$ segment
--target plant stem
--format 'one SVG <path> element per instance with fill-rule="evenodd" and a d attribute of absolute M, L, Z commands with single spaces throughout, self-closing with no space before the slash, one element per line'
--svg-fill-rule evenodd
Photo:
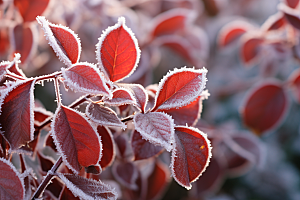
<path fill-rule="evenodd" d="M 44 190 L 48 184 L 49 182 L 55 174 L 55 173 L 61 164 L 62 162 L 62 157 L 60 156 L 58 160 L 56 162 L 52 167 L 50 171 L 49 170 L 46 176 L 43 180 L 42 183 L 41 183 L 36 191 L 33 196 L 32 199 L 33 200 L 37 198 L 39 198 L 39 197 Z"/>

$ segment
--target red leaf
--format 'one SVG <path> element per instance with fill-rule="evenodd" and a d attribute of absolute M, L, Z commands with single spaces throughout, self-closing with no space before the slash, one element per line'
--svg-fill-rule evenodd
<path fill-rule="evenodd" d="M 77 175 L 71 174 L 64 174 L 58 173 L 58 176 L 62 179 L 66 186 L 74 195 L 80 197 L 78 198 L 87 200 L 102 199 L 117 199 L 117 193 L 116 193 L 114 188 L 112 188 L 108 185 L 105 184 L 100 181 L 93 180 L 91 179 L 87 179 Z"/>
<path fill-rule="evenodd" d="M 248 94 L 245 100 L 244 106 L 242 107 L 241 112 L 245 125 L 251 129 L 255 133 L 259 135 L 263 133 L 272 129 L 281 122 L 287 110 L 288 104 L 288 100 L 284 90 L 279 83 L 271 82 L 265 82 L 265 83 L 255 87 Z"/>
<path fill-rule="evenodd" d="M 35 42 L 34 39 L 36 36 L 32 30 L 31 26 L 26 26 L 22 24 L 18 25 L 13 28 L 13 39 L 14 53 L 19 53 L 22 55 L 21 58 L 21 62 L 24 63 L 26 62 L 28 58 L 32 53 L 33 46 Z"/>
<path fill-rule="evenodd" d="M 174 123 L 172 118 L 168 115 L 164 113 L 158 112 L 152 112 L 144 114 L 140 113 L 139 113 L 135 115 L 133 121 L 134 121 L 135 129 L 136 130 L 142 135 L 143 139 L 147 140 L 148 141 L 155 145 L 158 145 L 164 147 L 167 151 L 171 151 L 173 148 L 172 144 L 174 139 Z"/>
<path fill-rule="evenodd" d="M 295 9 L 289 7 L 283 3 L 280 3 L 278 7 L 279 10 L 283 12 L 286 20 L 295 28 L 299 30 L 300 28 L 300 22 L 299 11 Z"/>
<path fill-rule="evenodd" d="M 134 97 L 128 89 L 122 88 L 118 88 L 113 91 L 113 95 L 112 99 L 108 99 L 104 100 L 104 103 L 109 105 L 112 106 L 118 106 L 128 104 L 136 104 L 136 101 Z"/>
<path fill-rule="evenodd" d="M 8 48 L 9 50 L 10 43 L 9 36 L 8 31 L 9 33 L 8 29 L 2 28 L 0 28 L 0 53 L 4 55 L 6 53 L 7 53 Z"/>
<path fill-rule="evenodd" d="M 300 69 L 299 69 L 295 71 L 290 75 L 289 79 L 289 83 L 293 90 L 294 96 L 297 102 L 300 103 Z"/>
<path fill-rule="evenodd" d="M 23 180 L 20 176 L 22 176 L 20 174 L 14 166 L 8 161 L 2 158 L 0 158 L 0 172 L 1 170 L 0 177 L 0 183 L 1 199 L 23 199 L 25 196 L 25 192 Z"/>
<path fill-rule="evenodd" d="M 106 84 L 106 83 L 103 76 L 95 65 L 86 62 L 84 63 L 78 63 L 67 69 L 62 68 L 62 71 L 63 77 L 67 86 L 76 91 L 78 91 L 90 94 L 100 95 L 107 95 L 110 99 L 112 95 L 111 92 Z"/>
<path fill-rule="evenodd" d="M 245 21 L 236 21 L 229 23 L 222 28 L 219 34 L 218 43 L 220 47 L 225 47 L 231 44 L 238 39 L 242 35 L 248 31 L 255 28 L 254 27 L 252 24 L 251 24 Z"/>
<path fill-rule="evenodd" d="M 138 188 L 137 184 L 136 186 L 136 181 L 138 177 L 138 171 L 135 165 L 131 162 L 115 162 L 112 167 L 112 172 L 116 180 L 123 186 L 132 190 L 137 190 Z"/>
<path fill-rule="evenodd" d="M 121 134 L 119 135 L 115 138 L 114 139 L 117 146 L 118 151 L 120 158 L 121 159 L 128 160 L 128 159 L 131 155 L 129 143 L 129 140 L 127 134 Z"/>
<path fill-rule="evenodd" d="M 68 66 L 70 66 L 78 62 L 80 57 L 81 49 L 81 45 L 80 41 L 78 37 L 72 30 L 67 27 L 60 25 L 56 25 L 49 22 L 43 17 L 38 15 L 37 19 L 38 23 L 42 26 L 42 28 L 44 31 L 46 38 L 53 49 L 56 53 L 56 54 L 62 62 Z"/>
<path fill-rule="evenodd" d="M 131 138 L 131 144 L 134 154 L 134 160 L 138 160 L 147 159 L 154 156 L 158 155 L 163 152 L 163 148 L 159 146 L 155 146 L 155 145 L 142 138 L 141 134 L 136 131 L 134 131 Z"/>
<path fill-rule="evenodd" d="M 86 108 L 86 114 L 90 119 L 99 124 L 103 126 L 113 126 L 120 127 L 124 129 L 126 129 L 127 126 L 119 119 L 117 115 L 113 110 L 109 108 L 96 103 L 90 103 Z"/>
<path fill-rule="evenodd" d="M 167 186 L 170 175 L 170 172 L 167 166 L 163 163 L 158 160 L 156 160 L 153 172 L 151 174 L 148 178 L 148 187 L 146 200 L 149 200 L 160 199 L 160 198 Z"/>
<path fill-rule="evenodd" d="M 263 39 L 258 37 L 254 37 L 250 35 L 244 35 L 242 39 L 241 52 L 241 57 L 244 64 L 249 65 L 253 64 L 259 57 L 260 47 L 260 46 L 264 41 Z"/>
<path fill-rule="evenodd" d="M 12 150 L 15 150 L 24 145 L 28 142 L 34 139 L 34 114 L 33 110 L 34 104 L 34 97 L 33 93 L 35 82 L 35 80 L 31 80 L 25 81 L 18 82 L 7 89 L 1 96 L 0 102 L 0 106 L 1 110 L 0 117 L 1 130 L 3 135 L 9 143 Z"/>
<path fill-rule="evenodd" d="M 189 15 L 191 12 L 191 10 L 185 9 L 173 9 L 159 15 L 155 18 L 153 20 L 152 24 L 153 30 L 151 34 L 152 37 L 156 37 L 162 35 L 169 34 L 173 34 L 177 31 L 184 29 L 186 25 L 187 21 L 190 17 Z"/>
<path fill-rule="evenodd" d="M 283 13 L 279 12 L 275 14 L 270 16 L 264 23 L 261 27 L 261 30 L 266 31 L 278 30 L 279 29 L 283 27 L 286 23 Z"/>
<path fill-rule="evenodd" d="M 191 183 L 197 180 L 205 170 L 209 163 L 211 156 L 211 149 L 210 142 L 207 138 L 207 135 L 195 128 L 189 127 L 179 126 L 175 128 L 175 134 L 174 149 L 172 152 L 171 171 L 174 178 L 180 185 L 188 189 L 192 188 L 191 187 Z"/>
<path fill-rule="evenodd" d="M 148 95 L 143 86 L 139 84 L 117 84 L 121 87 L 128 89 L 133 95 L 135 100 L 136 100 L 136 104 L 139 109 L 143 112 L 145 112 L 146 107 L 148 100 Z"/>
<path fill-rule="evenodd" d="M 41 172 L 44 172 L 41 174 L 46 175 L 49 170 L 51 169 L 54 164 L 54 160 L 53 159 L 42 154 L 37 151 L 37 154 L 40 164 L 39 166 L 41 167 Z"/>
<path fill-rule="evenodd" d="M 162 111 L 170 115 L 174 119 L 174 123 L 177 125 L 185 125 L 187 124 L 189 126 L 195 125 L 200 117 L 202 110 L 202 100 L 200 100 L 200 95 L 196 100 L 189 104 L 178 109 L 175 108 L 171 109 Z"/>
<path fill-rule="evenodd" d="M 201 69 L 194 69 L 188 68 L 176 69 L 175 67 L 175 71 L 169 72 L 160 82 L 158 91 L 156 94 L 155 105 L 152 110 L 154 111 L 158 109 L 165 110 L 173 108 L 178 108 L 187 105 L 195 100 L 201 93 L 205 87 L 206 81 L 207 81 L 206 76 L 207 71 L 205 68 Z"/>
<path fill-rule="evenodd" d="M 296 8 L 298 6 L 299 2 L 299 0 L 285 0 L 286 4 L 290 7 L 292 8 Z"/>
<path fill-rule="evenodd" d="M 102 71 L 105 72 L 109 79 L 114 82 L 119 81 L 131 75 L 137 66 L 140 58 L 140 50 L 138 46 L 137 40 L 132 32 L 125 24 L 125 18 L 121 17 L 118 19 L 118 23 L 113 26 L 106 29 L 101 36 L 97 45 L 97 58 L 100 65 Z"/>
<path fill-rule="evenodd" d="M 52 131 L 51 133 L 57 148 L 63 158 L 63 160 L 70 170 L 77 174 L 80 170 L 80 166 L 88 167 L 88 166 L 97 164 L 102 155 L 101 153 L 102 145 L 99 137 L 95 130 L 90 124 L 86 118 L 85 118 L 78 112 L 62 105 L 57 109 L 53 120 L 51 126 Z"/>
<path fill-rule="evenodd" d="M 51 0 L 14 0 L 14 4 L 18 9 L 25 23 L 26 22 L 30 22 L 35 20 L 37 16 L 42 14 L 44 12 L 48 5 L 50 1 Z"/>
<path fill-rule="evenodd" d="M 111 165 L 113 163 L 115 156 L 115 147 L 113 137 L 109 129 L 105 127 L 101 126 L 97 126 L 97 131 L 101 139 L 103 145 L 102 149 L 103 148 L 102 152 L 103 156 L 101 158 L 100 163 L 99 163 L 103 170 L 107 167 Z"/>
<path fill-rule="evenodd" d="M 193 48 L 183 37 L 176 35 L 172 35 L 170 36 L 162 36 L 157 40 L 156 40 L 158 43 L 171 49 L 175 52 L 179 54 L 184 59 L 193 65 L 197 65 L 197 62 L 193 55 L 194 52 L 196 51 L 192 50 Z M 198 55 L 197 55 L 198 57 L 200 56 Z"/>

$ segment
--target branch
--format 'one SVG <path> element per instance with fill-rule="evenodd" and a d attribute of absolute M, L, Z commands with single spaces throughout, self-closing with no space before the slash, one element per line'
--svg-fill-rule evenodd
<path fill-rule="evenodd" d="M 37 189 L 32 198 L 32 200 L 37 199 L 35 198 L 39 198 L 39 197 L 44 190 L 48 184 L 49 182 L 55 174 L 60 165 L 61 165 L 62 161 L 62 157 L 60 156 L 58 160 L 56 162 L 52 167 L 51 170 L 49 170 L 46 176 L 43 180 L 42 182 Z"/>

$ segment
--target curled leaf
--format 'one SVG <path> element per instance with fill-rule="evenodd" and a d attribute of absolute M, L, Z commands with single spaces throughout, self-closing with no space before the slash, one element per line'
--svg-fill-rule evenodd
<path fill-rule="evenodd" d="M 102 105 L 95 103 L 90 103 L 86 108 L 86 114 L 90 119 L 99 124 L 103 126 L 115 126 L 120 127 L 124 129 L 126 128 L 126 125 L 120 120 L 115 112 L 111 109 Z"/>
<path fill-rule="evenodd" d="M 46 38 L 49 42 L 50 46 L 52 47 L 56 54 L 62 62 L 68 66 L 70 66 L 78 62 L 80 57 L 81 49 L 81 44 L 79 39 L 75 33 L 70 29 L 67 27 L 60 25 L 56 25 L 49 22 L 43 16 L 39 16 L 36 18 L 38 22 L 42 27 L 44 31 Z"/>
<path fill-rule="evenodd" d="M 84 63 L 78 63 L 67 69 L 62 68 L 62 73 L 65 80 L 68 86 L 76 91 L 78 91 L 90 94 L 101 95 L 107 95 L 110 99 L 112 95 L 111 92 L 106 84 L 106 83 L 103 76 L 95 65 L 86 62 Z"/>
<path fill-rule="evenodd" d="M 177 182 L 182 186 L 188 189 L 191 189 L 191 183 L 197 180 L 205 170 L 209 163 L 211 156 L 212 156 L 211 151 L 211 147 L 210 142 L 207 138 L 207 135 L 195 128 L 189 127 L 180 126 L 176 126 L 175 131 L 174 150 L 172 151 L 171 170 L 172 175 Z"/>

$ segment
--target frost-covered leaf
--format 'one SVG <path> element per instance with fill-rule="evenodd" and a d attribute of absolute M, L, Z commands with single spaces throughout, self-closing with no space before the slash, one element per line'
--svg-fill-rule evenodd
<path fill-rule="evenodd" d="M 103 155 L 101 158 L 100 163 L 99 163 L 103 170 L 107 167 L 111 165 L 113 163 L 115 156 L 115 147 L 113 137 L 109 129 L 103 126 L 98 126 L 97 129 L 97 131 L 101 139 L 103 147 L 102 153 Z"/>
<path fill-rule="evenodd" d="M 126 128 L 126 125 L 120 120 L 115 112 L 111 109 L 102 105 L 95 103 L 90 103 L 86 108 L 86 114 L 90 119 L 99 124 L 103 126 L 113 126 L 120 127 L 124 129 Z"/>
<path fill-rule="evenodd" d="M 175 126 L 175 133 L 174 148 L 172 152 L 171 169 L 172 175 L 177 182 L 177 183 L 186 188 L 189 189 L 191 188 L 191 183 L 197 180 L 205 170 L 209 163 L 211 156 L 211 147 L 210 142 L 207 138 L 207 135 L 195 128 L 189 127 L 179 126 Z"/>
<path fill-rule="evenodd" d="M 246 66 L 251 66 L 251 64 L 255 63 L 255 61 L 259 58 L 260 54 L 260 46 L 264 41 L 263 39 L 259 37 L 253 36 L 249 34 L 250 35 L 243 35 L 243 37 L 241 39 L 242 43 L 241 48 L 241 56 L 242 60 Z"/>
<path fill-rule="evenodd" d="M 54 118 L 51 124 L 51 133 L 55 143 L 58 151 L 62 156 L 64 163 L 75 173 L 79 173 L 81 166 L 88 167 L 88 166 L 97 164 L 102 155 L 102 145 L 99 136 L 96 131 L 91 125 L 85 117 L 84 117 L 78 112 L 62 105 L 58 107 L 55 113 Z"/>
<path fill-rule="evenodd" d="M 1 111 L 0 116 L 1 132 L 6 139 L 9 143 L 12 150 L 16 150 L 20 147 L 26 145 L 26 143 L 34 139 L 34 111 L 33 113 L 34 105 L 34 97 L 33 93 L 35 82 L 35 80 L 30 80 L 28 81 L 20 81 L 16 83 L 11 86 L 1 95 L 0 104 L 0 109 Z"/>
<path fill-rule="evenodd" d="M 25 196 L 25 190 L 23 180 L 20 176 L 22 176 L 20 174 L 14 166 L 8 161 L 2 158 L 0 158 L 0 172 L 1 170 L 0 177 L 0 195 L 1 199 L 9 199 L 7 200 L 14 199 L 23 199 Z"/>
<path fill-rule="evenodd" d="M 299 69 L 295 71 L 290 75 L 289 80 L 289 84 L 292 88 L 293 90 L 294 96 L 297 102 L 300 103 L 300 69 Z"/>
<path fill-rule="evenodd" d="M 81 44 L 79 39 L 75 33 L 70 29 L 67 27 L 60 25 L 56 25 L 49 22 L 43 16 L 39 16 L 36 18 L 38 22 L 42 27 L 44 31 L 46 38 L 49 42 L 49 43 L 61 61 L 68 66 L 70 66 L 78 62 L 80 57 L 81 49 Z"/>
<path fill-rule="evenodd" d="M 162 13 L 152 20 L 152 27 L 151 36 L 154 37 L 167 34 L 173 34 L 178 31 L 183 29 L 186 27 L 187 23 L 191 16 L 191 10 L 185 9 L 173 9 L 166 12 Z"/>
<path fill-rule="evenodd" d="M 162 109 L 165 110 L 173 108 L 178 108 L 187 105 L 195 100 L 201 93 L 205 87 L 207 81 L 206 76 L 207 71 L 205 68 L 201 69 L 184 68 L 180 69 L 176 69 L 169 73 L 161 80 L 159 84 L 159 88 L 156 94 L 155 105 L 152 110 L 154 111 L 158 109 Z"/>
<path fill-rule="evenodd" d="M 106 99 L 105 98 L 104 103 L 109 105 L 112 106 L 118 106 L 128 104 L 136 104 L 136 101 L 133 95 L 128 89 L 122 88 L 118 88 L 114 90 L 113 93 L 112 99 Z"/>
<path fill-rule="evenodd" d="M 265 82 L 253 88 L 249 91 L 241 110 L 241 114 L 243 118 L 245 125 L 255 133 L 259 135 L 273 128 L 281 122 L 287 110 L 288 104 L 288 99 L 286 94 L 280 83 L 269 81 L 271 82 Z"/>
<path fill-rule="evenodd" d="M 275 14 L 270 16 L 264 23 L 261 27 L 261 30 L 266 31 L 270 31 L 277 30 L 283 27 L 286 23 L 285 17 L 284 16 L 282 12 L 279 12 Z"/>
<path fill-rule="evenodd" d="M 136 186 L 136 181 L 138 177 L 138 171 L 136 167 L 133 162 L 114 162 L 113 166 L 112 167 L 112 172 L 116 180 L 123 186 L 132 190 L 137 190 L 138 188 L 137 184 Z"/>
<path fill-rule="evenodd" d="M 133 95 L 136 101 L 136 104 L 139 109 L 143 112 L 145 112 L 146 107 L 148 100 L 148 95 L 143 86 L 139 84 L 118 84 L 120 87 L 128 89 Z"/>
<path fill-rule="evenodd" d="M 144 139 L 150 142 L 155 145 L 159 145 L 163 147 L 168 151 L 171 151 L 173 148 L 172 144 L 174 139 L 174 123 L 172 118 L 168 115 L 164 113 L 158 112 L 152 112 L 144 114 L 140 113 L 139 113 L 135 115 L 133 121 L 134 121 L 135 129 L 136 130 L 142 135 L 143 139 Z"/>
<path fill-rule="evenodd" d="M 299 10 L 288 7 L 286 4 L 282 3 L 280 3 L 278 7 L 279 10 L 283 12 L 286 20 L 294 27 L 299 30 L 300 28 L 300 21 Z"/>
<path fill-rule="evenodd" d="M 18 9 L 23 19 L 23 22 L 30 22 L 35 21 L 35 20 L 37 16 L 42 14 L 46 9 L 50 1 L 51 0 L 14 0 L 14 4 Z"/>
<path fill-rule="evenodd" d="M 177 125 L 186 125 L 191 126 L 197 123 L 197 122 L 200 117 L 202 110 L 202 100 L 200 100 L 201 97 L 199 96 L 196 100 L 185 106 L 181 107 L 177 109 L 175 108 L 167 110 L 163 110 L 165 113 L 170 115 L 174 119 L 174 123 Z"/>
<path fill-rule="evenodd" d="M 138 160 L 147 159 L 149 158 L 157 155 L 163 151 L 163 149 L 161 146 L 157 146 L 153 144 L 142 138 L 141 134 L 139 133 L 135 130 L 132 135 L 131 140 L 131 144 L 134 154 L 134 160 Z"/>
<path fill-rule="evenodd" d="M 103 76 L 95 65 L 86 62 L 84 63 L 78 63 L 67 69 L 62 68 L 62 73 L 66 83 L 68 87 L 72 88 L 73 90 L 82 92 L 90 94 L 100 95 L 105 95 L 111 97 L 111 93 L 105 81 Z"/>
<path fill-rule="evenodd" d="M 20 59 L 22 63 L 25 63 L 30 55 L 31 55 L 35 45 L 35 39 L 33 38 L 37 37 L 34 30 L 32 26 L 25 25 L 23 24 L 18 24 L 20 25 L 16 25 L 13 29 L 13 35 L 12 39 L 13 49 L 14 53 L 19 53 L 22 55 Z"/>
<path fill-rule="evenodd" d="M 62 180 L 65 184 L 68 189 L 75 195 L 73 196 L 77 196 L 81 199 L 90 200 L 98 199 L 99 200 L 113 200 L 117 199 L 118 196 L 114 188 L 99 181 L 84 178 L 80 176 L 72 174 L 64 174 L 58 173 L 58 175 Z"/>
<path fill-rule="evenodd" d="M 65 186 L 64 187 L 58 199 L 59 200 L 80 200 L 80 199 L 79 197 L 75 197 L 71 191 Z"/>
<path fill-rule="evenodd" d="M 225 47 L 231 44 L 238 39 L 242 35 L 246 32 L 254 28 L 253 25 L 245 21 L 234 21 L 230 23 L 229 23 L 222 28 L 219 34 L 218 39 L 218 45 L 221 47 Z"/>
<path fill-rule="evenodd" d="M 101 71 L 105 72 L 109 79 L 114 82 L 119 81 L 131 75 L 137 66 L 140 58 L 140 50 L 138 46 L 137 40 L 132 32 L 125 24 L 125 18 L 120 17 L 115 25 L 106 29 L 102 34 L 97 45 L 97 50 L 96 52 L 98 61 L 100 65 Z"/>

